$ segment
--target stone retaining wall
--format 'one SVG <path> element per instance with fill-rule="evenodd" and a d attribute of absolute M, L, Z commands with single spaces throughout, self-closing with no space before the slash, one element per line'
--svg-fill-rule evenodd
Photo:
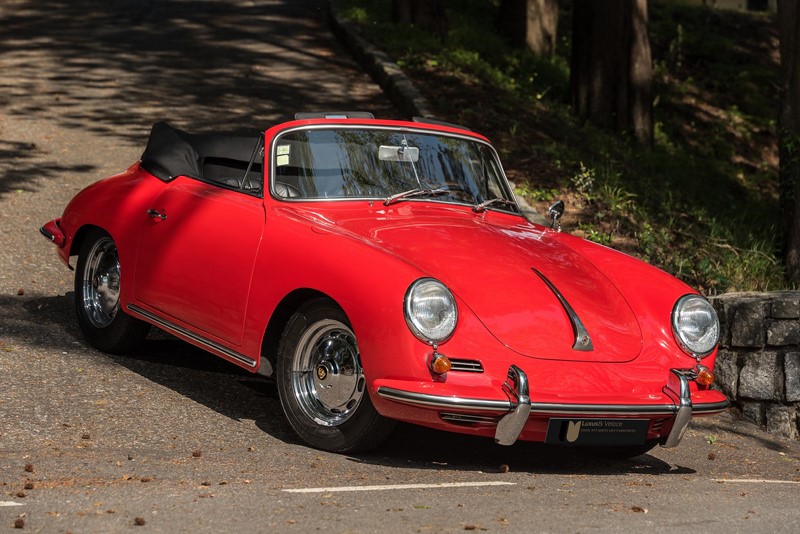
<path fill-rule="evenodd" d="M 743 418 L 765 427 L 770 432 L 786 438 L 797 439 L 800 432 L 800 291 L 785 291 L 770 293 L 732 293 L 710 298 L 719 315 L 721 326 L 721 340 L 716 366 L 717 385 L 741 412 Z"/>

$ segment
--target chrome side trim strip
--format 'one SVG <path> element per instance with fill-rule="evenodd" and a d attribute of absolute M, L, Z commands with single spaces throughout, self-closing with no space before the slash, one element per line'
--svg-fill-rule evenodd
<path fill-rule="evenodd" d="M 197 344 L 214 352 L 218 352 L 247 366 L 252 368 L 256 368 L 256 361 L 246 356 L 231 350 L 218 343 L 207 339 L 182 327 L 167 321 L 156 315 L 141 308 L 134 304 L 128 304 L 127 309 L 134 314 L 139 316 L 155 324 L 159 327 L 174 334 L 188 338 Z"/>
<path fill-rule="evenodd" d="M 565 298 L 549 279 L 534 267 L 530 268 L 548 287 L 552 291 L 559 301 L 567 314 L 572 324 L 574 332 L 574 339 L 573 350 L 580 351 L 593 351 L 593 345 L 590 335 L 574 310 Z"/>

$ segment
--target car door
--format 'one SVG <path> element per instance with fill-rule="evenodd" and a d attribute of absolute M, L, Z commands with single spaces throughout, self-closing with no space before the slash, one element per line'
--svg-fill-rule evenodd
<path fill-rule="evenodd" d="M 251 278 L 265 222 L 263 200 L 255 196 L 186 177 L 178 177 L 169 184 L 150 206 L 138 243 L 135 278 L 134 298 L 168 321 L 181 323 L 198 332 L 237 346 L 241 344 Z"/>

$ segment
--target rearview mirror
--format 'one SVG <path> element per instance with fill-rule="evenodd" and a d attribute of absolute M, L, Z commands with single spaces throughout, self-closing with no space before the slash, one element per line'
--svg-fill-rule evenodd
<path fill-rule="evenodd" d="M 380 161 L 409 162 L 416 163 L 419 158 L 419 147 L 401 146 L 391 146 L 381 145 L 379 148 L 379 152 L 378 156 Z"/>

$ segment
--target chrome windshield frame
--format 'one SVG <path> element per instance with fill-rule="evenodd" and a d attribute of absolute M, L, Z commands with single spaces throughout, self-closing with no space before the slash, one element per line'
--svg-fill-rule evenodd
<path fill-rule="evenodd" d="M 265 172 L 269 172 L 264 181 L 268 183 L 269 197 L 277 202 L 296 203 L 316 203 L 361 201 L 374 202 L 384 202 L 385 196 L 342 197 L 332 198 L 314 198 L 284 197 L 277 194 L 275 186 L 277 146 L 278 142 L 286 135 L 299 131 L 318 130 L 379 130 L 397 133 L 407 133 L 448 137 L 476 143 L 486 147 L 491 153 L 499 171 L 498 180 L 503 193 L 503 197 L 515 203 L 516 210 L 491 207 L 493 211 L 499 211 L 506 214 L 524 217 L 522 210 L 516 201 L 516 197 L 507 177 L 498 154 L 494 147 L 488 142 L 482 139 L 468 135 L 429 129 L 424 127 L 389 126 L 383 125 L 357 124 L 346 124 L 333 122 L 329 124 L 320 124 L 304 125 L 286 128 L 277 133 L 270 141 L 269 150 L 265 156 L 270 159 L 264 167 Z M 446 200 L 439 198 L 422 197 L 404 200 L 404 202 L 432 202 L 450 205 L 465 206 L 471 209 L 476 204 L 463 201 Z"/>

